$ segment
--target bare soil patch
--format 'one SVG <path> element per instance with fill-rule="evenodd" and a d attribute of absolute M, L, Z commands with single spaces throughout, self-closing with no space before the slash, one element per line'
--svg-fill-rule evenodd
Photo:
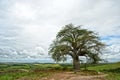
<path fill-rule="evenodd" d="M 79 72 L 76 73 L 72 72 L 52 72 L 54 73 L 51 72 L 50 76 L 44 77 L 42 77 L 42 78 L 38 76 L 36 77 L 24 77 L 17 80 L 107 80 L 104 78 L 108 75 L 106 74 L 91 75 L 85 75 L 84 73 L 84 75 Z M 46 73 L 47 73 L 47 72 L 46 71 Z"/>
<path fill-rule="evenodd" d="M 70 72 L 65 72 L 61 73 L 57 73 L 51 76 L 51 77 L 40 79 L 43 80 L 105 80 L 105 76 L 107 76 L 105 74 L 95 75 L 82 75 L 78 73 L 74 74 L 76 73 Z"/>

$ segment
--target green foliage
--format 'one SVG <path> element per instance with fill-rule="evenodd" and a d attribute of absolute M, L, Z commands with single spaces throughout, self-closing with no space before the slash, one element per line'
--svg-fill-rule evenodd
<path fill-rule="evenodd" d="M 53 42 L 50 46 L 49 53 L 55 61 L 65 61 L 67 56 L 68 55 L 72 57 L 73 59 L 74 64 L 78 62 L 79 62 L 79 56 L 84 56 L 91 59 L 91 63 L 99 63 L 97 62 L 101 60 L 99 56 L 98 56 L 101 52 L 101 51 L 105 45 L 101 42 L 100 43 L 100 39 L 97 34 L 92 31 L 85 29 L 83 29 L 79 26 L 76 27 L 72 24 L 67 24 L 69 25 L 65 25 L 58 33 L 55 40 Z M 75 61 L 77 62 L 74 62 Z"/>

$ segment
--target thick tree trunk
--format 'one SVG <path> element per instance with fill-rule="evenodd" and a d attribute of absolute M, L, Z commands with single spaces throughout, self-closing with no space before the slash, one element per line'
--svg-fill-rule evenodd
<path fill-rule="evenodd" d="M 74 56 L 73 59 L 73 68 L 75 71 L 79 71 L 80 69 L 80 67 L 79 56 Z"/>

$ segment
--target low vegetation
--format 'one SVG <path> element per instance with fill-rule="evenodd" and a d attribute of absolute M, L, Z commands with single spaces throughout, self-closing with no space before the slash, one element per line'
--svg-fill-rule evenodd
<path fill-rule="evenodd" d="M 67 71 L 71 71 L 72 73 L 72 65 L 70 64 L 46 64 L 30 63 L 32 64 L 24 63 L 19 64 L 17 63 L 1 63 L 0 66 L 0 80 L 19 80 L 21 78 L 27 77 L 28 80 L 30 80 L 30 78 L 35 78 L 40 77 L 38 78 L 48 77 L 55 73 L 57 73 Z M 110 63 L 108 64 L 98 64 L 94 65 L 90 64 L 87 65 L 87 69 L 85 71 L 85 67 L 84 69 L 85 64 L 82 64 L 81 67 L 82 70 L 78 73 L 81 75 L 95 75 L 99 73 L 104 73 L 109 75 L 106 78 L 106 80 L 120 80 L 120 63 Z"/>
<path fill-rule="evenodd" d="M 89 70 L 94 70 L 108 74 L 107 79 L 110 80 L 120 80 L 120 62 L 116 63 L 106 64 L 103 65 L 95 66 L 88 67 Z"/>

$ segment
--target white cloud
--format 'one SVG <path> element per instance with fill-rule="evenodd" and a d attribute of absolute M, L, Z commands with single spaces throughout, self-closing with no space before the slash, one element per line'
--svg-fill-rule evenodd
<path fill-rule="evenodd" d="M 39 0 L 10 0 L 12 1 L 6 0 L 1 0 L 0 3 L 0 29 L 1 27 L 0 34 L 0 41 L 1 49 L 4 47 L 9 47 L 16 50 L 10 51 L 11 55 L 13 54 L 17 55 L 16 57 L 18 58 L 18 52 L 20 57 L 21 58 L 29 58 L 27 59 L 35 58 L 39 59 L 38 55 L 43 53 L 47 58 L 48 49 L 50 44 L 55 37 L 57 33 L 61 28 L 62 27 L 67 24 L 72 23 L 76 25 L 83 25 L 83 28 L 86 28 L 92 30 L 99 33 L 101 37 L 118 36 L 120 36 L 119 34 L 120 30 L 120 22 L 119 24 L 120 18 L 120 9 L 119 11 L 120 6 L 119 3 L 120 1 L 116 0 L 89 0 Z M 116 47 L 119 49 L 119 42 L 120 38 L 111 37 L 111 39 L 107 40 L 102 40 L 108 44 L 109 45 Z M 112 50 L 108 49 L 112 52 L 114 51 Z M 7 57 L 6 54 L 5 57 Z M 2 54 L 1 52 L 0 55 Z"/>
<path fill-rule="evenodd" d="M 35 17 L 37 12 L 36 11 L 29 3 L 17 2 L 15 2 L 11 7 L 10 9 L 11 11 L 10 15 L 13 15 L 11 16 L 17 20 L 21 21 L 32 20 L 36 18 L 37 17 Z"/>

